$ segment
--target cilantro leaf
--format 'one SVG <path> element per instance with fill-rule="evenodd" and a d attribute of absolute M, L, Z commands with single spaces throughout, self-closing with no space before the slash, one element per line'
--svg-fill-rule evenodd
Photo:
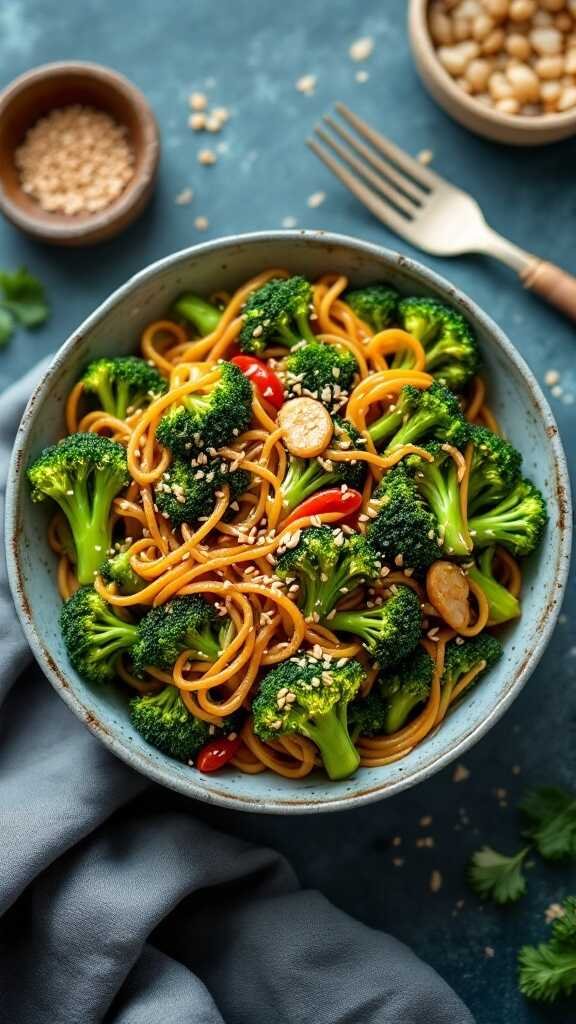
<path fill-rule="evenodd" d="M 576 858 L 576 800 L 572 794 L 557 787 L 541 787 L 527 792 L 520 806 L 529 823 L 526 834 L 532 838 L 538 851 L 545 859 L 558 860 Z"/>
<path fill-rule="evenodd" d="M 49 314 L 49 307 L 47 303 L 43 286 L 38 279 L 31 275 L 24 266 L 12 273 L 0 271 L 0 287 L 3 297 L 1 301 L 2 307 L 10 312 L 19 323 L 28 328 L 35 327 L 45 322 Z"/>
<path fill-rule="evenodd" d="M 12 335 L 14 327 L 13 317 L 12 317 L 11 313 L 4 309 L 0 305 L 0 349 L 7 345 Z"/>
<path fill-rule="evenodd" d="M 518 959 L 519 965 L 519 987 L 522 994 L 537 1001 L 552 1002 L 563 996 L 569 996 L 576 988 L 576 946 L 572 952 L 556 950 L 549 944 L 541 944 L 537 946 L 524 946 L 520 951 Z"/>
<path fill-rule="evenodd" d="M 526 847 L 514 856 L 509 857 L 500 853 L 488 845 L 473 854 L 468 874 L 469 882 L 476 893 L 483 899 L 491 899 L 500 904 L 517 901 L 526 892 L 526 882 L 523 872 L 523 862 L 530 848 Z"/>
<path fill-rule="evenodd" d="M 576 989 L 576 897 L 569 897 L 563 905 L 564 913 L 554 924 L 550 940 L 537 946 L 523 946 L 518 957 L 520 991 L 529 998 L 545 1002 L 552 1002 L 559 998 L 570 996 Z"/>

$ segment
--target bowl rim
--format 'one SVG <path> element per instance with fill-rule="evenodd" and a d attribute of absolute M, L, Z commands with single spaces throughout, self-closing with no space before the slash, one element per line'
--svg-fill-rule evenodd
<path fill-rule="evenodd" d="M 557 620 L 568 577 L 572 531 L 571 496 L 565 453 L 551 409 L 533 373 L 502 330 L 475 302 L 440 275 L 407 256 L 381 246 L 345 235 L 317 230 L 275 230 L 226 236 L 186 248 L 148 265 L 115 290 L 65 341 L 29 398 L 16 435 L 9 465 L 6 492 L 5 536 L 8 577 L 14 603 L 26 638 L 38 663 L 64 702 L 117 757 L 152 780 L 184 795 L 226 808 L 263 813 L 297 814 L 336 811 L 364 805 L 398 793 L 426 779 L 462 755 L 493 727 L 520 692 L 542 656 Z M 109 731 L 75 693 L 75 689 L 41 642 L 34 626 L 19 567 L 18 523 L 20 516 L 18 486 L 24 469 L 23 458 L 37 410 L 50 392 L 52 381 L 66 362 L 77 341 L 91 331 L 117 303 L 134 292 L 140 285 L 170 268 L 205 254 L 221 252 L 232 246 L 271 242 L 300 241 L 305 244 L 344 247 L 351 251 L 393 262 L 418 276 L 424 286 L 428 284 L 458 298 L 492 337 L 523 378 L 541 417 L 550 441 L 555 469 L 555 490 L 563 524 L 559 533 L 557 562 L 553 579 L 555 602 L 547 595 L 545 618 L 533 648 L 525 659 L 517 676 L 486 717 L 432 763 L 387 784 L 379 784 L 359 792 L 327 799 L 287 798 L 264 798 L 227 794 L 196 784 L 192 773 L 186 780 L 173 776 L 172 772 Z"/>
<path fill-rule="evenodd" d="M 545 128 L 552 130 L 573 124 L 576 132 L 576 108 L 564 112 L 534 116 L 507 114 L 485 106 L 459 88 L 440 62 L 428 28 L 427 15 L 430 0 L 410 0 L 408 16 L 411 38 L 418 57 L 425 62 L 438 87 L 449 93 L 453 100 L 472 115 L 500 128 L 515 129 L 527 135 L 541 133 Z"/>
<path fill-rule="evenodd" d="M 55 82 L 61 77 L 72 74 L 103 83 L 113 91 L 122 96 L 132 109 L 141 129 L 145 141 L 142 152 L 142 165 L 121 194 L 111 205 L 78 221 L 71 217 L 69 223 L 51 222 L 49 214 L 42 210 L 37 216 L 24 210 L 9 197 L 4 187 L 3 177 L 0 173 L 0 211 L 17 227 L 30 235 L 52 243 L 79 242 L 105 231 L 110 232 L 111 226 L 124 221 L 145 202 L 157 171 L 160 153 L 160 137 L 158 124 L 153 111 L 142 91 L 125 76 L 116 70 L 94 62 L 74 61 L 56 61 L 37 66 L 13 79 L 0 93 L 0 118 L 15 99 L 42 80 Z"/>

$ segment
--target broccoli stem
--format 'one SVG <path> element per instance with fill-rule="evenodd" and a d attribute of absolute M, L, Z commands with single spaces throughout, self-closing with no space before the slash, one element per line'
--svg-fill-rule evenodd
<path fill-rule="evenodd" d="M 215 330 L 221 320 L 221 312 L 212 304 L 193 294 L 184 294 L 176 302 L 174 308 L 175 312 L 184 319 L 190 322 L 198 331 L 201 336 L 207 336 Z"/>
<path fill-rule="evenodd" d="M 190 644 L 190 648 L 201 656 L 213 662 L 217 660 L 221 652 L 219 644 L 212 634 L 210 625 L 206 625 L 202 631 L 196 630 L 190 633 L 186 638 L 186 642 Z"/>
<path fill-rule="evenodd" d="M 518 539 L 524 537 L 526 530 L 526 520 L 522 513 L 522 509 L 518 505 L 518 495 L 513 491 L 508 497 L 504 499 L 495 507 L 483 514 L 479 514 L 469 520 L 469 526 L 475 545 L 483 547 L 492 544 L 497 541 L 507 542 L 513 546 L 517 543 Z"/>
<path fill-rule="evenodd" d="M 369 426 L 368 431 L 374 443 L 377 444 L 393 436 L 402 425 L 403 413 L 399 408 L 389 411 Z"/>
<path fill-rule="evenodd" d="M 73 536 L 76 558 L 76 575 L 81 584 L 93 583 L 98 570 L 107 557 L 111 542 L 111 529 L 109 519 L 110 505 L 117 491 L 117 481 L 104 471 L 98 475 L 92 502 L 90 502 L 86 480 L 77 482 L 73 497 L 68 503 L 61 502 L 61 506 L 66 513 Z"/>
<path fill-rule="evenodd" d="M 367 617 L 364 611 L 345 611 L 339 612 L 331 618 L 328 624 L 332 631 L 339 631 L 353 633 L 368 643 L 373 643 L 378 637 L 378 622 L 371 618 Z"/>
<path fill-rule="evenodd" d="M 488 601 L 489 607 L 489 620 L 495 623 L 502 623 L 520 616 L 520 603 L 516 597 L 494 578 L 491 567 L 494 553 L 494 548 L 487 548 L 482 553 L 479 560 L 480 565 L 467 570 L 468 575 L 483 591 Z"/>
<path fill-rule="evenodd" d="M 107 660 L 115 652 L 131 646 L 138 637 L 138 628 L 130 623 L 125 623 L 112 613 L 107 613 L 100 616 L 99 620 L 94 623 L 92 629 L 98 640 L 98 648 L 92 656 L 95 661 Z"/>
<path fill-rule="evenodd" d="M 412 710 L 420 703 L 422 703 L 421 699 L 410 694 L 399 692 L 389 699 L 389 707 L 385 717 L 384 731 L 388 734 L 397 732 L 403 726 Z"/>
<path fill-rule="evenodd" d="M 434 417 L 427 411 L 417 411 L 402 424 L 396 433 L 393 438 L 393 444 L 388 445 L 388 448 L 396 448 L 408 444 L 415 444 L 436 425 Z"/>
<path fill-rule="evenodd" d="M 337 474 L 326 472 L 320 472 L 320 467 L 316 460 L 305 460 L 291 457 L 288 470 L 282 486 L 282 490 L 284 498 L 283 505 L 287 511 L 291 511 L 322 487 L 329 485 L 335 480 Z"/>
<path fill-rule="evenodd" d="M 346 703 L 340 710 L 334 707 L 322 715 L 316 715 L 312 721 L 302 728 L 302 732 L 312 740 L 319 749 L 325 769 L 330 779 L 335 780 L 345 779 L 354 773 L 359 765 L 360 757 L 350 737 L 345 720 L 346 714 Z"/>
<path fill-rule="evenodd" d="M 419 490 L 432 509 L 437 519 L 444 542 L 444 548 L 447 553 L 459 556 L 464 556 L 470 553 L 472 546 L 468 538 L 467 528 L 462 515 L 456 466 L 452 463 L 444 474 L 436 463 L 425 463 L 416 475 L 416 482 Z"/>

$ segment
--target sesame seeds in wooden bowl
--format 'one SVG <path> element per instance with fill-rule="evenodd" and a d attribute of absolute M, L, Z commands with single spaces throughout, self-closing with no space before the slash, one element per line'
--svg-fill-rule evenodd
<path fill-rule="evenodd" d="M 421 78 L 435 100 L 456 120 L 479 135 L 509 144 L 530 146 L 554 142 L 576 134 L 576 0 L 410 0 L 409 26 L 412 49 Z"/>
<path fill-rule="evenodd" d="M 50 243 L 71 246 L 91 245 L 115 236 L 137 218 L 151 198 L 157 172 L 160 144 L 155 118 L 143 95 L 125 77 L 98 65 L 77 62 L 46 65 L 19 77 L 0 96 L 0 209 L 8 219 L 24 232 Z"/>

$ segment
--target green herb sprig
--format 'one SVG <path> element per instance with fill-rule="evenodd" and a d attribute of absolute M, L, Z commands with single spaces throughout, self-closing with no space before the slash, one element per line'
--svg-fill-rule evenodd
<path fill-rule="evenodd" d="M 0 271 L 0 348 L 6 347 L 14 332 L 17 323 L 28 329 L 32 329 L 44 323 L 49 315 L 49 307 L 43 286 L 39 280 L 29 273 L 25 266 L 13 272 Z"/>
<path fill-rule="evenodd" d="M 540 787 L 528 791 L 519 806 L 526 823 L 522 833 L 530 842 L 513 856 L 505 856 L 488 845 L 473 854 L 468 873 L 469 882 L 476 893 L 483 899 L 491 899 L 500 905 L 518 900 L 526 892 L 526 880 L 524 874 L 525 859 L 529 851 L 534 849 L 546 860 L 558 861 L 576 859 L 576 799 L 574 795 L 558 787 Z"/>
<path fill-rule="evenodd" d="M 560 998 L 571 996 L 576 990 L 576 897 L 568 897 L 563 904 L 563 915 L 554 922 L 551 936 L 548 942 L 533 946 L 527 945 L 521 948 L 518 957 L 520 991 L 528 998 L 544 1002 L 553 1002 Z"/>

